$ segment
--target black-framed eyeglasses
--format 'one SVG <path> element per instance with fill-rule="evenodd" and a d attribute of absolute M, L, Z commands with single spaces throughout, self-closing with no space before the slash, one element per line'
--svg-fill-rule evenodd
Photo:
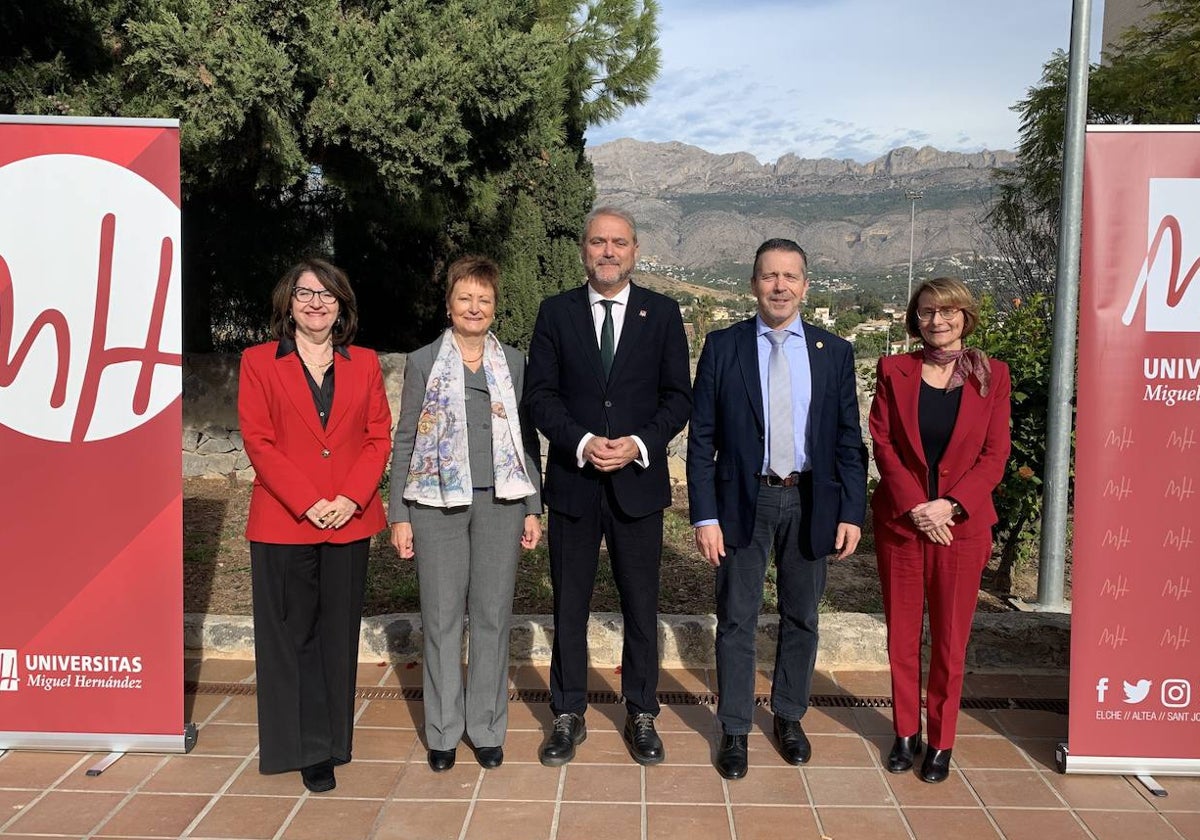
<path fill-rule="evenodd" d="M 294 299 L 301 303 L 309 303 L 313 298 L 315 294 L 322 303 L 329 305 L 333 304 L 337 302 L 337 298 L 335 294 L 327 290 L 317 290 L 305 287 L 295 286 L 292 292 Z"/>
<path fill-rule="evenodd" d="M 932 321 L 935 315 L 940 315 L 942 319 L 947 321 L 952 319 L 962 311 L 960 307 L 947 306 L 936 308 L 918 310 L 916 314 L 919 321 L 925 323 Z"/>

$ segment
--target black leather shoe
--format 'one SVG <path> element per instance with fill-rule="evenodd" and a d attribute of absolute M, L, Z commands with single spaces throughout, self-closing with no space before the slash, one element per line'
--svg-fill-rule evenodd
<path fill-rule="evenodd" d="M 896 737 L 887 759 L 887 771 L 896 774 L 906 772 L 913 767 L 915 755 L 921 752 L 922 746 L 919 732 L 913 736 L 903 737 Z"/>
<path fill-rule="evenodd" d="M 811 745 L 801 726 L 800 721 L 792 721 L 775 714 L 773 727 L 779 750 L 783 758 L 791 764 L 796 765 L 807 763 L 811 756 Z"/>
<path fill-rule="evenodd" d="M 930 783 L 939 783 L 948 778 L 952 749 L 935 749 L 931 747 L 928 751 L 920 769 L 920 778 L 924 781 Z"/>
<path fill-rule="evenodd" d="M 582 715 L 572 713 L 560 714 L 554 719 L 549 737 L 539 752 L 539 761 L 546 766 L 561 766 L 571 761 L 575 757 L 576 746 L 586 740 L 587 734 L 585 722 Z"/>
<path fill-rule="evenodd" d="M 456 759 L 456 750 L 438 750 L 430 749 L 428 752 L 428 762 L 431 769 L 435 772 L 443 772 L 449 770 L 455 765 Z"/>
<path fill-rule="evenodd" d="M 715 766 L 717 771 L 723 778 L 731 780 L 739 779 L 747 775 L 748 757 L 747 735 L 734 735 L 722 734 L 717 751 Z"/>
<path fill-rule="evenodd" d="M 623 731 L 624 740 L 634 760 L 641 765 L 652 765 L 660 763 L 664 760 L 665 754 L 662 742 L 655 729 L 654 715 L 647 713 L 638 713 L 627 716 Z"/>
<path fill-rule="evenodd" d="M 337 786 L 333 766 L 332 760 L 328 760 L 301 768 L 301 774 L 304 785 L 310 792 L 321 793 L 332 790 Z"/>
<path fill-rule="evenodd" d="M 498 767 L 503 763 L 504 755 L 502 746 L 496 746 L 492 747 L 479 747 L 475 749 L 475 756 L 477 761 L 480 766 L 486 769 L 492 769 Z"/>

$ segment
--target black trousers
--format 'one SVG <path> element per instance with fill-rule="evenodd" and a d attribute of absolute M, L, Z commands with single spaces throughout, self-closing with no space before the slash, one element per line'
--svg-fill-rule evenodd
<path fill-rule="evenodd" d="M 585 713 L 587 684 L 587 626 L 598 563 L 601 536 L 605 541 L 620 599 L 624 627 L 621 688 L 629 713 L 657 713 L 659 573 L 662 547 L 663 511 L 640 517 L 629 517 L 619 510 L 609 481 L 597 482 L 597 501 L 582 517 L 572 518 L 550 508 L 548 541 L 555 627 L 550 674 L 551 706 L 553 714 Z"/>
<path fill-rule="evenodd" d="M 726 547 L 727 554 L 716 571 L 715 581 L 717 613 L 716 656 L 719 698 L 717 715 L 725 734 L 746 734 L 751 731 L 754 703 L 757 627 L 770 555 L 774 554 L 779 612 L 780 616 L 770 704 L 774 713 L 791 720 L 800 720 L 807 711 L 818 646 L 818 607 L 826 586 L 826 558 L 813 556 L 807 530 L 812 508 L 812 475 L 805 473 L 798 487 L 760 487 L 751 544 L 742 548 Z"/>
<path fill-rule="evenodd" d="M 275 773 L 293 770 L 330 759 L 339 764 L 351 759 L 355 686 L 360 626 L 370 541 L 366 539 L 347 544 L 287 545 L 251 542 L 252 586 L 255 641 L 260 773 Z"/>

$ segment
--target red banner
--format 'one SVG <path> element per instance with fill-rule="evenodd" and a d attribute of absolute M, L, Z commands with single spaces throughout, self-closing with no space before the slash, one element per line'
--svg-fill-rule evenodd
<path fill-rule="evenodd" d="M 1200 281 L 1200 131 L 1151 127 L 1125 127 L 1121 130 L 1088 129 L 1085 163 L 1078 380 L 1069 741 L 1065 763 L 1066 772 L 1200 774 L 1200 632 L 1193 632 L 1200 611 Z"/>
<path fill-rule="evenodd" d="M 181 392 L 179 136 L 175 121 L 64 120 L 0 117 L 0 474 L 0 511 L 0 590 L 6 594 L 0 616 L 0 747 L 183 750 Z"/>

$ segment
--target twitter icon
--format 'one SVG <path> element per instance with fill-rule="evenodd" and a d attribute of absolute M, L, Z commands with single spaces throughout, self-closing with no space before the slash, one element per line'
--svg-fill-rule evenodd
<path fill-rule="evenodd" d="M 1147 697 L 1150 691 L 1152 684 L 1151 680 L 1147 679 L 1142 679 L 1133 684 L 1123 680 L 1123 686 L 1125 697 L 1124 702 L 1127 704 L 1137 704 L 1143 702 Z"/>

